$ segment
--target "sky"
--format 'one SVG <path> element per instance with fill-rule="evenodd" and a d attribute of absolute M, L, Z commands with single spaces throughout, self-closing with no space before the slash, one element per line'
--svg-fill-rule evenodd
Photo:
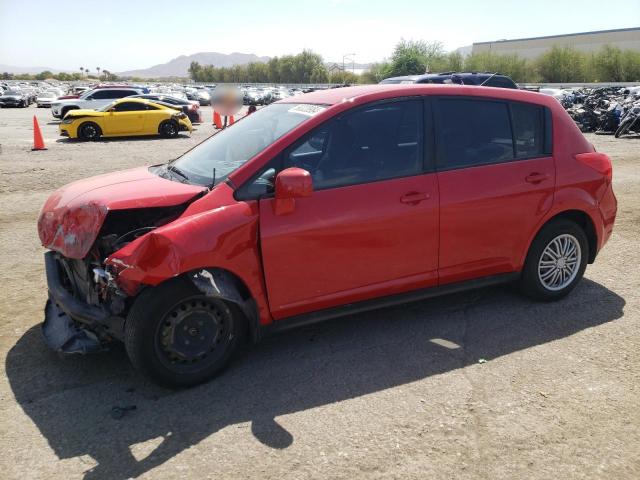
<path fill-rule="evenodd" d="M 211 51 L 226 53 L 239 52 L 270 56 L 298 53 L 306 48 L 321 54 L 326 61 L 341 62 L 344 54 L 355 53 L 355 62 L 362 63 L 382 60 L 390 55 L 400 38 L 442 42 L 447 51 L 476 42 L 640 26 L 640 0 L 618 0 L 614 2 L 542 0 L 531 2 L 493 0 L 313 0 L 229 0 L 179 0 L 111 0 L 92 2 L 61 0 L 0 0 L 0 64 L 25 67 L 41 66 L 76 71 L 82 66 L 93 69 L 100 67 L 114 72 L 143 68 L 168 61 L 178 56 Z"/>

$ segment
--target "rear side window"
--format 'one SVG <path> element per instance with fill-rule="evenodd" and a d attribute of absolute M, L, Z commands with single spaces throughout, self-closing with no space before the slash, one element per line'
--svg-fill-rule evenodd
<path fill-rule="evenodd" d="M 546 153 L 545 142 L 545 116 L 543 107 L 529 104 L 512 103 L 511 108 L 514 136 L 516 151 L 516 157 L 521 158 L 528 158 L 540 156 Z"/>
<path fill-rule="evenodd" d="M 517 88 L 514 82 L 509 79 L 505 77 L 500 77 L 496 76 L 489 79 L 484 85 L 487 86 L 502 88 Z"/>
<path fill-rule="evenodd" d="M 129 90 L 111 90 L 113 91 L 108 91 L 109 95 L 110 95 L 109 98 L 112 98 L 117 99 L 137 94 L 136 93 L 136 92 Z"/>
<path fill-rule="evenodd" d="M 110 96 L 110 92 L 106 90 L 97 90 L 87 98 L 98 99 L 111 99 L 115 97 Z"/>
<path fill-rule="evenodd" d="M 503 162 L 513 159 L 514 152 L 508 104 L 503 102 L 467 99 L 442 99 L 437 99 L 436 106 L 437 126 L 439 134 L 437 143 L 438 147 L 439 167 L 443 169 L 460 168 L 478 165 Z"/>

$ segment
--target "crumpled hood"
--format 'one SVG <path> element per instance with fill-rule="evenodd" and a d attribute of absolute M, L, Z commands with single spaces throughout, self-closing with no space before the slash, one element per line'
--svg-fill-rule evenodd
<path fill-rule="evenodd" d="M 59 252 L 67 258 L 84 258 L 91 248 L 109 211 L 118 210 L 173 206 L 187 202 L 208 189 L 205 187 L 180 183 L 161 178 L 151 173 L 147 167 L 143 167 L 98 176 L 74 182 L 55 191 L 44 204 L 38 219 L 38 233 L 43 246 Z"/>
<path fill-rule="evenodd" d="M 93 116 L 97 117 L 100 116 L 104 116 L 104 112 L 99 111 L 91 109 L 75 109 L 70 111 L 66 114 L 65 118 L 84 117 L 89 116 Z"/>

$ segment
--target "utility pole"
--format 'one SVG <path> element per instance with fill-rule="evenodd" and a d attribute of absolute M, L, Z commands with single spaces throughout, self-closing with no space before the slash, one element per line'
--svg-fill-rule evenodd
<path fill-rule="evenodd" d="M 353 63 L 354 61 L 353 56 L 354 58 L 355 54 L 356 53 L 348 53 L 343 55 L 342 60 L 343 83 L 344 85 L 346 82 L 346 78 L 345 63 L 345 59 L 346 59 L 350 57 L 353 57 L 349 59 L 352 60 Z"/>

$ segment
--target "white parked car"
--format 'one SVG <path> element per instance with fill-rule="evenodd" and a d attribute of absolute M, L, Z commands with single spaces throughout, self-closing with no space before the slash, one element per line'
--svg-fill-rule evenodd
<path fill-rule="evenodd" d="M 56 101 L 59 95 L 56 91 L 52 90 L 47 90 L 39 93 L 36 99 L 36 103 L 38 108 L 46 107 L 50 107 L 52 103 Z"/>
<path fill-rule="evenodd" d="M 52 115 L 56 118 L 63 118 L 69 110 L 78 109 L 98 109 L 118 99 L 133 95 L 139 95 L 143 93 L 141 89 L 126 87 L 118 87 L 116 88 L 101 88 L 87 91 L 78 98 L 72 99 L 57 100 L 51 104 Z"/>

